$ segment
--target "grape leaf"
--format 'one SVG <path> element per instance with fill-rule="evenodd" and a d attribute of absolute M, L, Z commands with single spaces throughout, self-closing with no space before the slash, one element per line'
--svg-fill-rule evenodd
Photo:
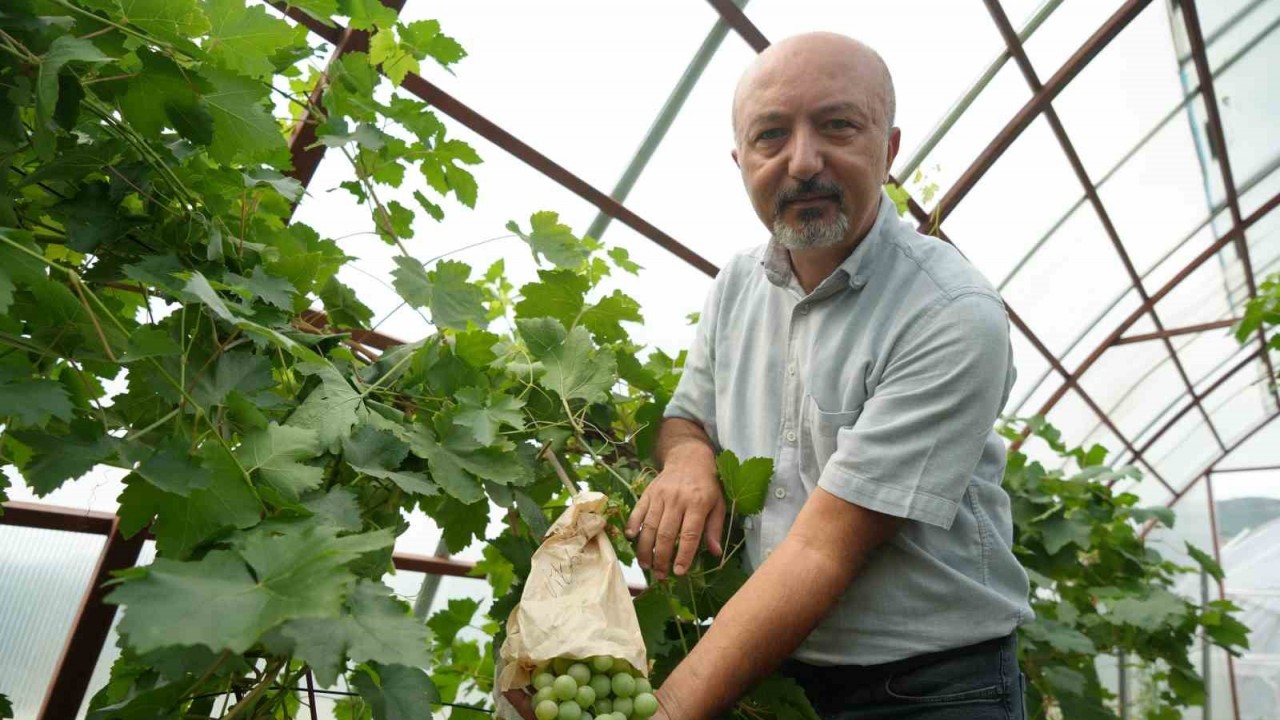
<path fill-rule="evenodd" d="M 559 222 L 559 213 L 544 211 L 532 215 L 530 219 L 531 231 L 526 234 L 515 221 L 508 222 L 506 228 L 526 241 L 530 246 L 536 259 L 544 257 L 555 266 L 572 269 L 576 268 L 586 261 L 588 253 L 582 241 L 575 236 L 569 226 Z"/>
<path fill-rule="evenodd" d="M 462 552 L 475 540 L 483 539 L 487 530 L 489 518 L 489 507 L 487 503 L 476 502 L 467 504 L 446 496 L 424 507 L 430 517 L 435 520 L 442 529 L 442 535 L 449 552 L 455 554 Z"/>
<path fill-rule="evenodd" d="M 1019 631 L 1030 640 L 1047 643 L 1058 650 L 1065 652 L 1080 653 L 1095 655 L 1097 650 L 1093 642 L 1085 635 L 1071 625 L 1046 618 L 1038 618 L 1033 621 L 1022 626 Z"/>
<path fill-rule="evenodd" d="M 454 417 L 454 424 L 469 429 L 477 443 L 486 446 L 493 445 L 497 439 L 497 433 L 500 427 L 505 425 L 520 431 L 524 426 L 524 419 L 522 409 L 525 405 L 524 400 L 502 393 L 489 393 L 480 388 L 469 387 L 458 391 L 454 396 L 462 408 Z"/>
<path fill-rule="evenodd" d="M 51 124 L 59 97 L 59 76 L 67 62 L 84 62 L 97 63 L 108 62 L 111 58 L 102 53 L 91 41 L 69 35 L 59 35 L 52 43 L 40 62 L 37 79 L 35 142 L 38 155 L 49 160 L 54 152 L 54 138 Z"/>
<path fill-rule="evenodd" d="M 408 607 L 393 596 L 390 589 L 378 581 L 360 580 L 346 602 L 344 613 L 335 618 L 309 618 L 290 621 L 282 627 L 281 633 L 294 642 L 295 656 L 311 665 L 321 687 L 332 687 L 344 665 L 344 656 L 357 663 L 375 660 L 379 662 L 413 666 L 425 666 L 430 662 L 428 629 L 410 613 Z"/>
<path fill-rule="evenodd" d="M 742 463 L 732 451 L 724 450 L 717 457 L 716 462 L 726 499 L 738 516 L 748 516 L 757 514 L 763 511 L 767 488 L 772 479 L 773 471 L 772 459 L 766 458 L 751 458 Z"/>
<path fill-rule="evenodd" d="M 1185 600 L 1164 589 L 1156 588 L 1145 598 L 1125 597 L 1109 602 L 1107 615 L 1113 622 L 1131 625 L 1146 630 L 1156 630 L 1167 622 L 1179 620 L 1187 614 L 1187 604 Z"/>
<path fill-rule="evenodd" d="M 437 690 L 425 672 L 419 668 L 393 664 L 370 663 L 369 669 L 355 674 L 351 684 L 371 707 L 374 720 L 418 720 L 430 712 L 429 708 L 440 699 Z M 375 2 L 377 0 L 354 0 L 358 1 Z M 376 674 L 377 680 L 368 670 Z"/>
<path fill-rule="evenodd" d="M 335 617 L 355 577 L 344 566 L 362 554 L 391 544 L 394 536 L 387 530 L 337 538 L 333 529 L 309 525 L 299 531 L 278 535 L 264 531 L 252 532 L 241 541 L 239 551 L 215 550 L 196 562 L 181 562 L 159 557 L 151 566 L 134 569 L 105 601 L 126 606 L 119 632 L 129 637 L 131 646 L 142 652 L 174 645 L 202 645 L 217 652 L 225 648 L 240 653 L 252 646 L 261 635 L 286 620 L 308 617 Z"/>
<path fill-rule="evenodd" d="M 398 43 L 392 30 L 389 28 L 378 32 L 370 38 L 369 59 L 372 64 L 380 65 L 383 73 L 397 86 L 402 84 L 406 75 L 410 73 L 418 73 L 420 69 L 417 59 L 406 49 Z"/>
<path fill-rule="evenodd" d="M 140 327 L 130 336 L 127 350 L 120 358 L 121 363 L 129 363 L 148 358 L 176 356 L 182 354 L 182 348 L 174 341 L 169 333 L 162 329 L 153 325 L 145 325 Z"/>
<path fill-rule="evenodd" d="M 184 558 L 204 541 L 229 528 L 249 528 L 259 523 L 262 506 L 244 474 L 232 455 L 216 443 L 205 443 L 200 452 L 202 465 L 211 472 L 208 487 L 191 490 L 188 497 L 166 492 L 134 475 L 126 479 L 126 487 L 120 498 L 121 530 L 127 535 L 133 535 L 155 518 L 153 528 L 158 552 L 170 558 Z"/>
<path fill-rule="evenodd" d="M 521 300 L 516 305 L 516 314 L 522 318 L 552 317 L 560 321 L 567 327 L 576 324 L 584 306 L 584 297 L 590 288 L 588 280 L 577 273 L 566 270 L 543 271 L 538 272 L 540 282 L 526 284 L 520 288 Z"/>
<path fill-rule="evenodd" d="M 328 362 L 298 364 L 295 369 L 308 374 L 317 375 L 321 380 L 321 384 L 309 393 L 306 398 L 289 419 L 288 425 L 316 430 L 321 448 L 336 452 L 342 439 L 349 434 L 354 425 L 368 413 L 361 395 L 355 391 L 338 370 Z"/>
<path fill-rule="evenodd" d="M 291 310 L 296 289 L 287 279 L 271 275 L 258 267 L 249 278 L 229 273 L 224 280 L 234 286 L 242 287 L 249 295 L 260 299 L 283 310 Z"/>
<path fill-rule="evenodd" d="M 64 386 L 56 381 L 45 379 L 26 380 L 0 383 L 0 418 L 8 418 L 10 424 L 15 427 L 29 426 L 42 427 L 53 417 L 69 422 L 72 418 L 73 409 Z"/>
<path fill-rule="evenodd" d="M 780 720 L 821 720 L 809 702 L 801 686 L 792 678 L 774 674 L 757 685 L 745 697 L 745 702 L 768 709 L 770 716 Z"/>
<path fill-rule="evenodd" d="M 274 70 L 269 58 L 281 49 L 299 42 L 299 33 L 287 23 L 270 15 L 260 6 L 246 7 L 244 0 L 204 0 L 204 8 L 211 25 L 208 37 L 202 45 L 209 55 L 229 70 L 255 78 L 269 78 Z"/>
<path fill-rule="evenodd" d="M 182 41 L 203 35 L 209 31 L 210 25 L 208 20 L 201 11 L 195 0 L 116 0 L 122 14 L 122 19 L 165 40 Z"/>
<path fill-rule="evenodd" d="M 353 492 L 339 485 L 325 493 L 313 493 L 303 498 L 301 504 L 316 515 L 320 523 L 345 531 L 359 530 L 363 524 L 360 506 Z"/>
<path fill-rule="evenodd" d="M 261 82 L 219 69 L 206 66 L 201 68 L 200 73 L 213 88 L 203 96 L 204 103 L 212 116 L 214 131 L 209 153 L 219 163 L 266 161 L 287 148 L 284 137 L 264 103 L 268 91 Z"/>
<path fill-rule="evenodd" d="M 1185 545 L 1189 555 L 1201 568 L 1213 578 L 1220 582 L 1224 579 L 1224 573 L 1219 563 L 1211 556 L 1188 542 Z"/>
<path fill-rule="evenodd" d="M 658 591 L 648 591 L 635 598 L 634 605 L 641 632 L 649 657 L 659 657 L 671 646 L 671 642 L 666 636 L 666 624 L 673 614 L 670 600 L 665 593 Z"/>
<path fill-rule="evenodd" d="M 375 28 L 386 28 L 391 26 L 396 22 L 397 14 L 394 9 L 386 6 L 379 0 L 339 0 L 339 12 L 350 17 L 350 27 L 363 30 L 371 30 Z"/>
<path fill-rule="evenodd" d="M 393 285 L 400 296 L 410 305 L 429 309 L 433 323 L 439 326 L 465 330 L 469 323 L 482 327 L 486 324 L 486 313 L 483 303 L 485 295 L 483 289 L 469 281 L 470 267 L 463 263 L 452 261 L 444 261 L 437 264 L 434 270 L 427 272 L 417 260 L 398 255 L 395 259 L 398 268 L 392 272 Z"/>
<path fill-rule="evenodd" d="M 79 252 L 91 252 L 104 243 L 109 244 L 121 238 L 128 231 L 129 223 L 118 214 L 118 203 L 111 198 L 108 185 L 104 181 L 82 184 L 75 196 L 55 206 L 51 212 L 62 221 L 66 229 L 68 246 Z"/>
<path fill-rule="evenodd" d="M 300 461 L 316 457 L 321 451 L 317 432 L 312 429 L 289 426 L 281 426 L 273 422 L 266 429 L 255 432 L 246 437 L 237 451 L 237 456 L 248 472 L 257 472 L 259 478 L 289 500 L 296 501 L 302 492 L 320 485 L 323 481 L 323 469 L 317 466 L 307 465 Z"/>
<path fill-rule="evenodd" d="M 1091 528 L 1089 523 L 1083 519 L 1065 517 L 1061 514 L 1057 514 L 1042 521 L 1040 528 L 1046 550 L 1051 554 L 1055 554 L 1068 544 L 1074 544 L 1081 550 L 1088 550 L 1091 544 L 1090 540 Z"/>
<path fill-rule="evenodd" d="M 414 427 L 405 437 L 415 455 L 428 461 L 432 479 L 449 495 L 465 504 L 476 503 L 484 498 L 484 490 L 479 480 L 464 469 L 456 455 L 442 447 L 430 431 L 421 427 Z"/>
<path fill-rule="evenodd" d="M 620 323 L 625 322 L 644 323 L 637 301 L 616 290 L 582 313 L 581 323 L 589 329 L 597 341 L 603 343 L 612 343 L 628 339 L 629 335 Z"/>
<path fill-rule="evenodd" d="M 23 476 L 39 498 L 48 495 L 68 480 L 79 477 L 110 456 L 115 451 L 115 439 L 105 434 L 100 425 L 83 419 L 77 419 L 71 423 L 70 432 L 51 433 L 37 430 L 13 431 L 11 435 L 32 450 L 32 457 L 21 466 Z"/>
<path fill-rule="evenodd" d="M 452 645 L 455 638 L 460 631 L 470 625 L 479 607 L 479 601 L 472 598 L 458 598 L 450 598 L 446 607 L 433 614 L 426 624 L 434 634 L 437 641 L 442 645 L 447 646 Z"/>
<path fill-rule="evenodd" d="M 172 437 L 139 465 L 135 472 L 156 487 L 167 492 L 186 497 L 194 490 L 208 487 L 212 479 L 212 472 L 204 467 L 200 457 L 190 455 L 188 444 L 178 437 Z"/>
<path fill-rule="evenodd" d="M 588 330 L 579 326 L 568 332 L 559 321 L 548 318 L 516 320 L 519 331 L 526 343 L 533 358 L 541 362 L 545 371 L 538 381 L 543 387 L 556 392 L 565 399 L 582 399 L 592 403 L 607 400 L 607 391 L 614 385 L 616 374 L 616 360 L 608 349 L 593 349 Z"/>

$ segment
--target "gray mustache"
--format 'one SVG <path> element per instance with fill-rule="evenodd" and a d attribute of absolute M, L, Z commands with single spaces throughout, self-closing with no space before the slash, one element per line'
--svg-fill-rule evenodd
<path fill-rule="evenodd" d="M 789 188 L 785 188 L 778 193 L 775 199 L 775 214 L 780 214 L 784 205 L 799 199 L 806 195 L 827 194 L 834 195 L 838 205 L 843 205 L 843 197 L 840 187 L 831 181 L 816 179 L 799 183 Z"/>

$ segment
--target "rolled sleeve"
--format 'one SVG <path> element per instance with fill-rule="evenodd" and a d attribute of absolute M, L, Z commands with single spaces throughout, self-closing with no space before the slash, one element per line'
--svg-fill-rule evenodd
<path fill-rule="evenodd" d="M 722 273 L 713 285 L 705 301 L 698 323 L 694 340 L 686 356 L 681 376 L 674 393 L 662 414 L 667 418 L 682 418 L 699 423 L 718 446 L 715 430 L 716 390 L 714 373 L 715 357 L 715 336 L 724 274 Z"/>
<path fill-rule="evenodd" d="M 942 301 L 895 345 L 882 376 L 854 425 L 839 430 L 835 450 L 821 472 L 817 486 L 847 501 L 875 511 L 949 529 L 980 458 L 985 443 L 1008 394 L 1012 372 L 1008 320 L 1001 301 L 985 293 L 970 293 Z"/>

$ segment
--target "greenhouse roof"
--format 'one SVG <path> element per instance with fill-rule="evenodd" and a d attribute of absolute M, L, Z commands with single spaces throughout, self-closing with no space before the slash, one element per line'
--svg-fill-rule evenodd
<path fill-rule="evenodd" d="M 534 260 L 503 227 L 540 210 L 555 210 L 570 226 L 626 248 L 644 271 L 617 284 L 640 303 L 647 322 L 632 335 L 653 347 L 677 351 L 693 338 L 687 316 L 699 310 L 717 266 L 765 239 L 730 157 L 729 102 L 740 71 L 771 40 L 815 28 L 851 34 L 879 49 L 895 76 L 903 147 L 892 171 L 909 195 L 907 219 L 954 245 L 1001 290 L 1009 309 L 1018 377 L 1005 412 L 1013 416 L 1045 415 L 1073 444 L 1101 443 L 1144 472 L 1131 488 L 1147 504 L 1172 505 L 1191 521 L 1164 539 L 1201 538 L 1218 553 L 1218 508 L 1225 498 L 1280 497 L 1280 398 L 1271 382 L 1276 370 L 1260 335 L 1240 344 L 1230 332 L 1262 278 L 1280 269 L 1280 143 L 1274 131 L 1280 96 L 1270 72 L 1280 65 L 1280 1 L 986 0 L 985 5 L 908 0 L 888 4 L 837 0 L 648 0 L 644 2 L 446 0 L 402 3 L 408 19 L 437 18 L 470 52 L 455 74 L 434 66 L 406 79 L 402 89 L 430 101 L 485 160 L 474 171 L 481 192 L 474 212 L 456 205 L 442 223 L 421 216 L 414 227 L 422 258 L 450 255 L 481 269 L 501 259 L 515 284 L 535 276 Z M 417 339 L 431 331 L 428 320 L 402 304 L 389 283 L 394 249 L 374 240 L 371 220 L 338 186 L 351 172 L 344 160 L 311 144 L 305 130 L 292 143 L 298 175 L 309 187 L 295 217 L 339 241 L 360 263 L 342 277 L 375 312 L 375 328 L 382 338 Z M 116 475 L 103 470 L 38 502 L 110 513 L 120 486 Z M 361 48 L 367 37 L 286 12 L 313 30 L 318 49 L 330 56 Z M 396 545 L 407 554 L 434 555 L 439 533 L 423 516 Z M 460 580 L 448 593 L 483 593 Z M 53 657 L 31 662 L 47 671 Z"/>

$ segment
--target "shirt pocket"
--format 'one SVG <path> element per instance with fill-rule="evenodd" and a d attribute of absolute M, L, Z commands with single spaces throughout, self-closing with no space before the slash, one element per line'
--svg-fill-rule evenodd
<path fill-rule="evenodd" d="M 862 412 L 862 404 L 852 408 L 837 410 L 828 410 L 821 407 L 812 395 L 806 394 L 803 399 L 801 409 L 799 447 L 801 479 L 809 493 L 814 490 L 824 468 L 836 450 L 840 430 L 853 426 Z"/>

